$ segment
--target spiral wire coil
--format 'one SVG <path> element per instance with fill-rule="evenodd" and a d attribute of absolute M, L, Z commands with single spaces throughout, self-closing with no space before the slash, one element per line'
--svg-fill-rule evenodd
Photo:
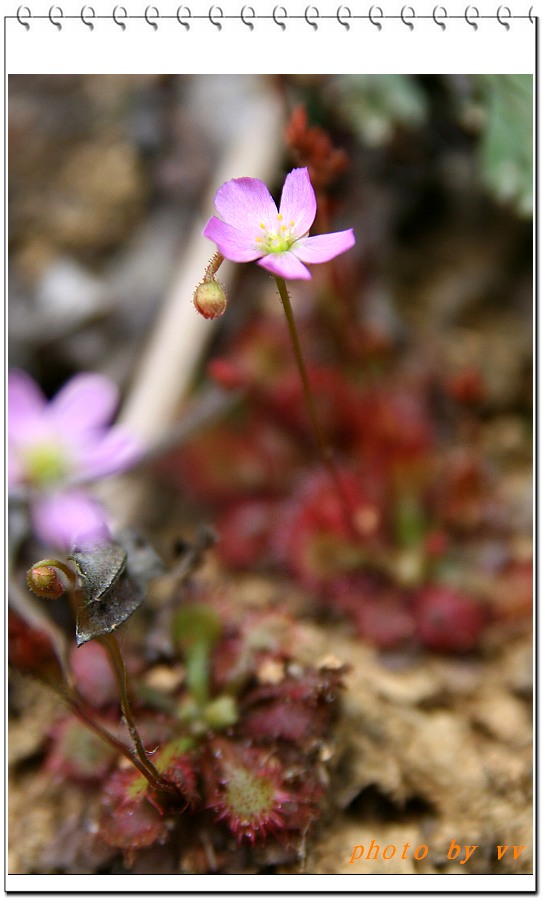
<path fill-rule="evenodd" d="M 335 21 L 347 32 L 357 20 L 365 21 L 379 31 L 386 27 L 386 21 L 399 20 L 411 33 L 418 23 L 428 20 L 442 31 L 446 30 L 450 20 L 460 20 L 476 32 L 484 21 L 495 20 L 508 32 L 514 20 L 527 20 L 534 25 L 535 18 L 532 5 L 526 13 L 514 13 L 509 6 L 500 4 L 494 12 L 483 14 L 476 5 L 467 5 L 463 12 L 449 12 L 444 5 L 436 5 L 431 13 L 418 14 L 413 6 L 404 4 L 399 13 L 387 13 L 381 6 L 373 4 L 365 13 L 355 12 L 345 4 L 339 5 L 334 13 L 321 13 L 316 5 L 308 5 L 303 13 L 288 12 L 286 6 L 276 5 L 267 13 L 257 12 L 253 6 L 244 4 L 237 13 L 226 14 L 220 5 L 211 5 L 206 13 L 193 13 L 189 6 L 180 5 L 174 13 L 161 14 L 157 5 L 147 5 L 142 13 L 129 13 L 125 6 L 115 5 L 109 14 L 97 14 L 92 5 L 84 5 L 78 13 L 66 12 L 58 5 L 52 5 L 47 13 L 34 14 L 28 5 L 19 6 L 15 15 L 7 15 L 5 19 L 15 19 L 26 31 L 30 30 L 33 20 L 48 20 L 57 31 L 62 31 L 66 20 L 78 20 L 92 33 L 98 20 L 111 20 L 124 32 L 130 20 L 144 20 L 155 33 L 162 23 L 176 22 L 187 32 L 191 30 L 192 23 L 199 20 L 207 22 L 220 33 L 226 20 L 238 20 L 252 33 L 258 21 L 271 21 L 284 33 L 290 21 L 303 20 L 312 31 L 318 31 L 323 22 Z"/>

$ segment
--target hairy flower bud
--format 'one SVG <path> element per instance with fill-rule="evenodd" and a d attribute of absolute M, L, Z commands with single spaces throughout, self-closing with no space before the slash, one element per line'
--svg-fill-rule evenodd
<path fill-rule="evenodd" d="M 53 599 L 60 597 L 64 593 L 65 588 L 60 579 L 58 573 L 54 567 L 49 565 L 36 565 L 27 571 L 27 582 L 30 590 L 38 596 Z"/>
<path fill-rule="evenodd" d="M 227 304 L 227 297 L 223 286 L 218 281 L 214 280 L 204 280 L 196 288 L 193 299 L 194 305 L 199 313 L 206 319 L 214 319 L 219 317 L 225 312 Z"/>

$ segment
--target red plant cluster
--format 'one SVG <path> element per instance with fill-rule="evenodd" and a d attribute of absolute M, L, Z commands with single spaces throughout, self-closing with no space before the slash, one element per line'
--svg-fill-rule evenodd
<path fill-rule="evenodd" d="M 13 610 L 8 611 L 8 659 L 10 664 L 14 669 L 48 680 L 62 677 L 59 660 L 50 634 L 36 626 L 32 626 Z"/>
<path fill-rule="evenodd" d="M 295 858 L 301 837 L 320 813 L 324 793 L 321 752 L 337 714 L 343 671 L 342 667 L 308 667 L 292 663 L 290 653 L 295 642 L 295 624 L 288 616 L 269 610 L 252 612 L 239 618 L 229 598 L 208 596 L 209 610 L 216 610 L 225 624 L 211 655 L 210 699 L 229 697 L 237 710 L 234 722 L 225 727 L 190 730 L 181 712 L 187 707 L 188 687 L 183 681 L 166 702 L 142 690 L 132 701 L 152 763 L 171 788 L 166 794 L 151 788 L 146 778 L 74 715 L 65 714 L 48 729 L 45 769 L 54 779 L 100 786 L 101 801 L 91 840 L 109 845 L 112 853 L 122 853 L 125 865 L 131 868 L 143 850 L 178 841 L 182 832 L 184 846 L 213 845 L 218 870 L 238 844 L 265 846 L 271 838 Z M 103 728 L 118 736 L 119 711 L 111 675 L 102 646 L 91 642 L 72 653 L 72 676 L 79 696 L 85 699 Z M 39 648 L 35 634 L 24 622 L 13 622 L 14 647 L 19 663 L 24 664 L 29 650 Z"/>
<path fill-rule="evenodd" d="M 385 649 L 408 644 L 446 652 L 466 652 L 477 647 L 489 622 L 503 617 L 503 609 L 493 602 L 491 590 L 476 592 L 464 586 L 457 560 L 468 540 L 476 539 L 502 519 L 490 469 L 475 446 L 461 440 L 464 409 L 470 416 L 479 394 L 461 391 L 451 420 L 451 386 L 446 376 L 424 371 L 407 376 L 383 354 L 378 375 L 367 375 L 356 359 L 337 360 L 329 347 L 327 362 L 309 365 L 309 379 L 315 395 L 322 429 L 335 453 L 337 482 L 316 461 L 307 411 L 285 328 L 272 317 L 248 325 L 234 338 L 226 354 L 212 361 L 209 374 L 224 387 L 242 391 L 245 399 L 232 419 L 209 428 L 167 461 L 162 473 L 207 507 L 219 534 L 218 552 L 226 565 L 239 569 L 266 568 L 288 574 L 312 596 L 321 612 L 348 618 L 359 635 Z M 318 355 L 319 343 L 310 320 L 307 328 L 308 356 Z M 435 397 L 448 397 L 446 421 Z M 511 565 L 506 554 L 502 566 Z"/>
<path fill-rule="evenodd" d="M 293 156 L 297 165 L 308 167 L 311 181 L 318 195 L 330 186 L 348 167 L 348 156 L 344 148 L 335 148 L 329 135 L 322 127 L 309 125 L 308 115 L 306 108 L 300 104 L 293 109 L 285 131 L 285 141 Z"/>

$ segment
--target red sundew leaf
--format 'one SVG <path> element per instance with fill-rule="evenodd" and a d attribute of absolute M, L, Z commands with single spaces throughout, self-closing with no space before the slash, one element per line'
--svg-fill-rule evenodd
<path fill-rule="evenodd" d="M 324 700 L 329 701 L 336 698 L 342 682 L 343 668 L 339 668 L 333 671 L 320 671 L 310 668 L 300 670 L 296 677 L 288 676 L 276 684 L 262 684 L 252 689 L 243 700 L 245 707 L 268 700 L 282 699 L 286 702 L 305 703 L 309 705 L 314 705 Z"/>
<path fill-rule="evenodd" d="M 332 583 L 326 592 L 326 604 L 352 621 L 359 636 L 383 649 L 392 649 L 413 640 L 415 632 L 415 620 L 405 591 L 383 583 L 381 579 L 366 573 L 358 573 L 338 580 Z"/>
<path fill-rule="evenodd" d="M 240 497 L 276 493 L 282 488 L 299 455 L 298 451 L 285 435 L 257 417 L 252 417 L 239 431 L 222 425 L 213 427 L 200 434 L 178 451 L 170 455 L 161 463 L 160 472 L 173 485 L 201 501 L 223 503 L 239 500 Z"/>
<path fill-rule="evenodd" d="M 51 774 L 62 777 L 82 781 L 100 781 L 105 777 L 112 767 L 117 757 L 116 751 L 95 734 L 85 725 L 76 719 L 69 717 L 56 723 L 52 731 L 53 744 L 46 762 L 46 768 Z"/>
<path fill-rule="evenodd" d="M 372 599 L 366 598 L 358 607 L 353 615 L 358 632 L 361 636 L 382 649 L 391 649 L 401 645 L 412 639 L 415 632 L 415 622 L 412 614 L 401 597 L 390 595 L 377 597 Z"/>
<path fill-rule="evenodd" d="M 302 746 L 318 739 L 322 736 L 330 722 L 330 711 L 323 707 L 312 708 L 301 703 L 277 700 L 274 703 L 263 705 L 244 714 L 241 726 L 242 733 L 257 742 L 273 742 L 279 739 L 289 741 Z"/>
<path fill-rule="evenodd" d="M 372 559 L 373 551 L 383 546 L 385 533 L 383 499 L 380 493 L 380 485 L 368 481 L 352 471 L 343 468 L 339 473 L 345 505 L 327 472 L 308 473 L 293 497 L 286 501 L 278 517 L 273 540 L 273 547 L 278 561 L 286 564 L 292 574 L 308 589 L 319 590 L 346 573 L 359 569 L 367 561 Z"/>
<path fill-rule="evenodd" d="M 331 367 L 311 365 L 308 370 L 308 379 L 313 392 L 318 399 L 319 421 L 329 440 L 343 447 L 349 446 L 357 435 L 356 418 L 353 413 L 356 408 L 356 393 L 339 371 Z M 285 371 L 280 372 L 264 387 L 262 398 L 267 404 L 273 414 L 282 424 L 298 434 L 301 430 L 308 434 L 310 426 L 307 413 L 304 391 L 297 372 L 292 367 Z"/>
<path fill-rule="evenodd" d="M 216 427 L 197 437 L 181 450 L 167 458 L 161 465 L 161 472 L 173 483 L 203 501 L 222 502 L 234 498 L 240 494 L 252 493 L 264 487 L 268 479 L 268 473 L 245 436 L 237 435 L 223 428 Z"/>
<path fill-rule="evenodd" d="M 219 555 L 227 564 L 236 568 L 247 568 L 263 562 L 268 555 L 269 536 L 273 528 L 279 502 L 265 498 L 263 499 L 250 499 L 236 503 L 229 507 L 218 520 L 217 527 L 220 537 L 217 550 Z"/>
<path fill-rule="evenodd" d="M 180 794 L 188 804 L 193 805 L 198 801 L 197 774 L 194 760 L 190 752 L 193 743 L 190 738 L 181 737 L 164 744 L 153 757 L 153 764 L 164 777 L 178 788 Z"/>
<path fill-rule="evenodd" d="M 475 648 L 488 621 L 488 611 L 473 598 L 454 588 L 444 585 L 429 585 L 418 592 L 415 598 L 413 609 L 418 637 L 425 646 L 434 650 L 448 652 L 466 652 Z"/>
<path fill-rule="evenodd" d="M 284 776 L 280 763 L 269 754 L 253 748 L 241 747 L 229 741 L 215 739 L 211 745 L 209 755 L 203 762 L 202 770 L 208 794 L 208 807 L 213 810 L 217 821 L 224 821 L 239 843 L 246 839 L 252 844 L 263 841 L 270 835 L 284 838 L 288 829 L 287 819 L 290 813 L 297 812 L 303 802 L 296 790 L 290 790 L 284 783 Z M 307 806 L 307 818 L 315 812 Z"/>
<path fill-rule="evenodd" d="M 105 787 L 103 806 L 99 821 L 99 834 L 108 845 L 124 850 L 134 851 L 166 839 L 168 834 L 164 817 L 146 794 L 147 782 L 138 772 L 126 771 L 116 771 Z"/>
<path fill-rule="evenodd" d="M 326 735 L 337 713 L 337 702 L 345 669 L 341 666 L 333 671 L 319 671 L 308 668 L 301 671 L 297 677 L 288 676 L 276 683 L 260 685 L 249 692 L 243 700 L 241 718 L 239 728 L 242 733 L 256 742 L 289 741 L 306 750 Z"/>
<path fill-rule="evenodd" d="M 235 686 L 237 694 L 243 684 L 254 678 L 255 673 L 261 662 L 268 658 L 281 659 L 292 656 L 300 636 L 295 621 L 289 616 L 276 611 L 245 611 L 239 630 L 232 631 L 224 637 L 214 649 L 212 664 L 212 678 L 214 689 L 218 694 Z"/>
<path fill-rule="evenodd" d="M 73 648 L 70 657 L 72 672 L 76 686 L 79 692 L 89 704 L 96 708 L 100 708 L 113 703 L 118 704 L 118 689 L 116 683 L 106 651 L 101 645 L 95 642 L 90 642 L 79 648 Z"/>
<path fill-rule="evenodd" d="M 64 680 L 57 650 L 49 633 L 31 625 L 15 612 L 8 610 L 8 660 L 13 667 L 25 673 L 48 679 L 52 677 L 58 681 Z"/>
<path fill-rule="evenodd" d="M 378 460 L 385 469 L 398 464 L 408 464 L 424 458 L 432 450 L 435 440 L 434 429 L 424 397 L 406 389 L 395 387 L 391 388 L 373 388 L 359 395 L 352 409 L 353 423 L 358 433 L 357 448 L 363 459 Z"/>

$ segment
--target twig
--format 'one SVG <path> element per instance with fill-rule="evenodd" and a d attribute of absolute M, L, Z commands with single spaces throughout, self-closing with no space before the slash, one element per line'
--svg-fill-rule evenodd
<path fill-rule="evenodd" d="M 208 264 L 212 249 L 201 233 L 206 221 L 213 211 L 213 199 L 217 187 L 229 178 L 249 175 L 266 181 L 272 177 L 278 162 L 281 147 L 282 119 L 281 108 L 274 93 L 265 89 L 251 98 L 250 107 L 235 112 L 240 125 L 225 151 L 209 192 L 203 202 L 202 211 L 182 256 L 178 274 L 158 318 L 143 358 L 137 361 L 133 384 L 120 418 L 121 423 L 151 444 L 163 438 L 179 415 L 181 405 L 186 398 L 206 347 L 214 332 L 216 323 L 205 320 L 195 312 L 192 302 L 193 292 Z M 101 489 L 115 520 L 114 525 L 118 528 L 131 523 L 143 504 L 145 487 L 141 479 L 136 482 L 128 476 L 122 479 L 110 480 Z M 226 264 L 221 279 L 227 291 L 232 282 L 232 265 Z"/>

